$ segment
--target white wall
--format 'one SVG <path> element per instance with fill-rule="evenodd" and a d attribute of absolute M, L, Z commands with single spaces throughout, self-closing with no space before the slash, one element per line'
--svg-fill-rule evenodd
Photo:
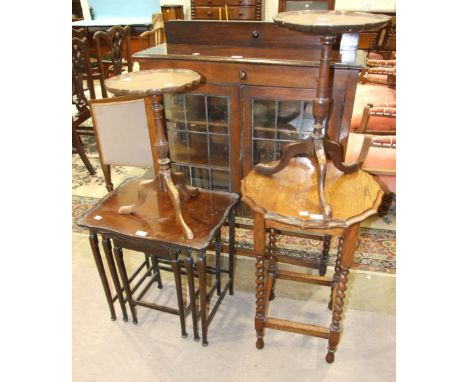
<path fill-rule="evenodd" d="M 395 11 L 396 7 L 396 0 L 336 0 L 335 5 L 335 10 L 368 10 L 373 11 L 371 10 L 381 11 L 379 10 L 386 11 Z M 267 0 L 265 1 L 271 1 Z"/>

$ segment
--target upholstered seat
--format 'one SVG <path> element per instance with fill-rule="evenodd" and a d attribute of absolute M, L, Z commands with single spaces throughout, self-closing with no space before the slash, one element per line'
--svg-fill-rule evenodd
<path fill-rule="evenodd" d="M 354 132 L 358 130 L 361 124 L 364 108 L 369 104 L 385 106 L 386 105 L 390 106 L 396 104 L 396 91 L 387 87 L 387 86 L 371 84 L 358 84 L 357 86 L 351 122 L 350 131 Z M 396 131 L 396 120 L 383 117 L 375 116 L 368 122 L 368 130 L 373 131 L 380 131 L 384 132 L 389 131 Z"/>
<path fill-rule="evenodd" d="M 373 144 L 370 148 L 363 166 L 363 170 L 375 175 L 375 177 L 386 193 L 390 192 L 395 193 L 396 191 L 396 178 L 394 174 L 396 167 L 396 149 L 395 151 L 396 140 L 396 136 L 382 136 L 375 139 L 375 143 L 382 142 L 379 146 Z M 352 133 L 349 135 L 346 156 L 346 162 L 352 162 L 357 160 L 362 148 L 366 134 L 358 134 Z M 393 173 L 393 175 L 385 175 L 385 173 Z"/>

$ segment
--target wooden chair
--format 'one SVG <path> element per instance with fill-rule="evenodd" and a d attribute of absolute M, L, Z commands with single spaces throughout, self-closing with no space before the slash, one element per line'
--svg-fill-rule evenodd
<path fill-rule="evenodd" d="M 86 78 L 91 98 L 95 98 L 94 89 L 92 85 L 92 80 L 88 46 L 86 38 L 72 38 L 72 141 L 73 153 L 78 153 L 90 174 L 94 175 L 95 171 L 86 155 L 80 136 L 80 132 L 86 133 L 86 129 L 81 129 L 82 124 L 91 117 L 88 102 L 83 84 L 84 80 L 84 74 L 86 74 Z"/>
<path fill-rule="evenodd" d="M 99 80 L 101 85 L 99 89 L 102 96 L 102 86 L 104 79 L 102 74 L 97 67 L 93 68 L 93 65 L 97 66 L 97 60 L 89 55 L 89 59 L 91 67 L 91 75 L 92 81 L 88 84 L 93 88 L 86 88 L 84 92 L 89 91 L 94 93 L 92 94 L 96 94 L 96 87 L 94 84 L 94 80 Z M 87 33 L 85 28 L 72 28 L 72 38 L 80 38 L 78 39 L 88 38 Z M 84 80 L 88 80 L 88 73 L 83 73 Z M 89 52 L 89 41 L 87 39 L 88 48 Z M 93 97 L 96 98 L 96 96 Z"/>
<path fill-rule="evenodd" d="M 108 96 L 104 83 L 105 79 L 109 78 L 110 74 L 117 75 L 121 74 L 125 66 L 130 73 L 133 69 L 133 63 L 131 57 L 131 53 L 130 36 L 131 32 L 129 26 L 114 26 L 106 31 L 98 31 L 94 34 L 93 39 L 96 44 L 97 55 L 99 71 L 102 72 L 101 87 L 103 98 L 107 98 Z M 103 58 L 103 50 L 104 46 L 108 46 L 107 54 Z"/>
<path fill-rule="evenodd" d="M 165 42 L 165 38 L 164 29 L 163 27 L 159 27 L 155 28 L 151 29 L 153 30 L 143 32 L 139 37 L 141 48 L 142 49 L 147 49 Z"/>
<path fill-rule="evenodd" d="M 153 165 L 153 160 L 148 127 L 147 113 L 149 108 L 149 113 L 151 113 L 151 105 L 147 105 L 142 97 L 128 96 L 118 97 L 89 101 L 95 135 L 98 148 L 100 161 L 106 183 L 106 187 L 108 191 L 113 191 L 113 185 L 111 179 L 111 165 L 115 165 L 141 167 L 149 167 Z"/>

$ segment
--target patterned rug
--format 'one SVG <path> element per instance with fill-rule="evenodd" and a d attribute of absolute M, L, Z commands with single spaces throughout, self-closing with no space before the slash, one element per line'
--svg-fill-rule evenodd
<path fill-rule="evenodd" d="M 396 234 L 395 230 L 396 216 L 396 204 L 395 199 L 386 217 L 373 217 L 363 222 L 359 241 L 354 258 L 353 268 L 361 270 L 395 274 L 396 270 Z M 75 155 L 72 161 L 73 170 L 72 199 L 72 209 L 73 233 L 87 233 L 75 224 L 76 219 L 98 202 L 107 193 L 93 137 L 85 137 L 84 142 L 87 149 L 89 159 L 97 171 L 96 175 L 90 176 L 79 157 Z M 281 254 L 294 257 L 319 259 L 322 244 L 321 240 L 305 239 L 291 236 L 279 235 L 277 245 Z M 116 166 L 112 166 L 112 179 L 115 188 L 124 180 L 130 177 L 139 177 L 144 175 L 149 169 Z M 253 231 L 245 229 L 236 229 L 236 244 L 240 249 L 253 250 Z M 335 237 L 331 243 L 329 264 L 333 264 L 336 257 L 337 241 Z M 227 228 L 223 232 L 223 241 L 227 244 Z"/>

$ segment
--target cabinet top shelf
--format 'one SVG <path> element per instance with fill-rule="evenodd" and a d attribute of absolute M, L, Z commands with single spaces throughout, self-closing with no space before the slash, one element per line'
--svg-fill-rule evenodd
<path fill-rule="evenodd" d="M 271 22 L 237 22 L 207 21 L 187 21 L 176 20 L 166 23 L 166 43 L 136 53 L 133 57 L 138 60 L 150 58 L 212 62 L 239 63 L 315 67 L 319 67 L 320 61 L 320 36 L 305 33 L 281 27 Z M 340 53 L 340 45 L 341 39 L 339 35 L 332 51 L 332 67 L 355 69 L 359 70 L 363 68 L 365 63 L 365 52 L 349 50 Z"/>
<path fill-rule="evenodd" d="M 311 67 L 319 67 L 321 62 L 317 59 L 304 60 L 297 50 L 293 50 L 297 55 L 297 59 L 273 58 L 261 57 L 263 52 L 259 52 L 259 57 L 252 57 L 240 56 L 246 52 L 240 46 L 235 49 L 221 49 L 217 52 L 210 46 L 203 47 L 199 46 L 191 52 L 181 47 L 180 52 L 176 53 L 168 53 L 168 45 L 164 43 L 136 53 L 132 57 L 136 59 L 145 59 L 152 58 L 178 60 L 182 59 L 187 60 L 213 62 L 242 63 L 276 65 Z M 355 57 L 350 61 L 346 60 L 344 56 L 338 51 L 333 51 L 331 67 L 355 69 L 362 69 L 365 65 L 366 52 L 357 49 Z M 222 55 L 223 50 L 228 54 Z M 228 56 L 229 53 L 238 53 Z M 285 52 L 289 54 L 294 52 Z"/>

